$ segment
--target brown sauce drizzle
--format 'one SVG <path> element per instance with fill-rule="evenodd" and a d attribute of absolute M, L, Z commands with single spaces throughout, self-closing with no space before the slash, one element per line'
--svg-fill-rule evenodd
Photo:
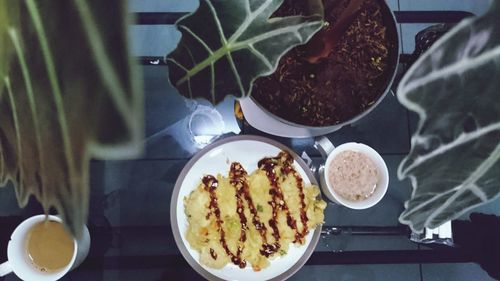
<path fill-rule="evenodd" d="M 258 166 L 260 169 L 265 171 L 271 186 L 269 192 L 272 197 L 272 201 L 267 202 L 272 206 L 272 218 L 268 222 L 274 232 L 272 234 L 276 242 L 280 240 L 280 236 L 279 230 L 277 224 L 277 219 L 278 211 L 280 207 L 283 209 L 283 205 L 279 205 L 282 195 L 281 190 L 278 183 L 278 179 L 276 176 L 276 172 L 273 168 L 276 166 L 277 162 L 275 158 L 264 158 L 258 162 Z M 291 218 L 290 222 L 293 222 L 293 218 Z M 287 224 L 289 221 L 287 217 Z"/>
<path fill-rule="evenodd" d="M 240 245 L 238 248 L 236 256 L 241 260 L 241 254 L 244 247 L 244 243 L 247 239 L 246 234 L 247 229 L 248 229 L 246 217 L 244 213 L 244 206 L 243 199 L 241 195 L 241 191 L 246 183 L 244 176 L 247 173 L 243 169 L 239 163 L 232 163 L 229 175 L 230 177 L 230 182 L 236 189 L 236 193 L 237 213 L 239 217 L 241 226 L 240 235 L 239 241 Z M 241 169 L 240 171 L 235 167 L 239 165 Z M 242 261 L 246 266 L 246 261 Z"/>
<path fill-rule="evenodd" d="M 256 208 L 250 195 L 249 187 L 246 179 L 247 173 L 240 163 L 236 162 L 231 164 L 230 173 L 230 183 L 236 188 L 237 208 L 238 213 L 240 217 L 240 221 L 242 226 L 242 232 L 248 228 L 246 225 L 247 220 L 243 212 L 244 209 L 242 197 L 246 200 L 249 209 L 252 216 L 252 222 L 255 228 L 259 233 L 261 237 L 263 242 L 262 247 L 260 251 L 261 254 L 267 257 L 278 251 L 280 247 L 279 243 L 271 244 L 267 243 L 267 229 L 265 225 L 261 222 Z"/>
<path fill-rule="evenodd" d="M 300 211 L 300 216 L 303 228 L 299 235 L 298 231 L 295 236 L 295 242 L 304 243 L 304 238 L 309 232 L 307 223 L 308 219 L 306 212 L 305 196 L 304 191 L 304 187 L 303 180 L 299 173 L 293 168 L 293 157 L 289 153 L 282 151 L 278 157 L 283 153 L 285 158 L 283 162 L 284 164 L 281 170 L 283 174 L 287 175 L 291 173 L 295 178 L 297 186 L 299 191 L 300 205 L 301 206 Z"/>
<path fill-rule="evenodd" d="M 265 171 L 271 185 L 269 192 L 272 196 L 272 201 L 268 202 L 273 207 L 272 218 L 269 222 L 270 225 L 273 229 L 273 235 L 277 241 L 279 238 L 279 231 L 277 227 L 277 214 L 279 209 L 285 211 L 287 219 L 287 225 L 295 231 L 295 242 L 303 243 L 305 237 L 308 233 L 306 207 L 304 199 L 305 197 L 303 190 L 303 180 L 293 167 L 293 158 L 289 152 L 281 151 L 277 157 L 269 158 L 265 158 L 259 161 L 258 165 L 260 169 Z M 281 162 L 283 166 L 281 169 L 282 174 L 288 174 L 292 173 L 296 180 L 299 191 L 300 203 L 301 204 L 300 213 L 301 221 L 303 225 L 302 231 L 299 231 L 296 220 L 292 217 L 287 204 L 284 199 L 283 193 L 279 185 L 276 175 L 275 166 L 279 164 Z"/>
<path fill-rule="evenodd" d="M 242 268 L 246 267 L 246 261 L 241 259 L 241 254 L 242 248 L 238 247 L 237 255 L 235 255 L 231 252 L 227 244 L 225 237 L 225 232 L 222 226 L 223 222 L 221 218 L 220 210 L 218 206 L 217 197 L 215 191 L 218 186 L 218 182 L 216 178 L 210 175 L 208 175 L 203 177 L 202 181 L 205 187 L 205 190 L 209 192 L 210 196 L 210 201 L 209 208 L 210 212 L 208 216 L 215 215 L 217 227 L 217 229 L 220 235 L 220 242 L 227 255 L 230 257 L 232 262 Z"/>
<path fill-rule="evenodd" d="M 211 215 L 215 215 L 217 229 L 220 235 L 219 241 L 222 247 L 230 258 L 232 262 L 242 268 L 246 267 L 246 261 L 240 258 L 244 247 L 244 243 L 247 239 L 246 231 L 248 230 L 247 219 L 244 213 L 244 202 L 245 200 L 252 215 L 252 223 L 261 236 L 263 244 L 260 251 L 261 255 L 268 257 L 277 252 L 281 246 L 279 242 L 280 236 L 277 221 L 278 211 L 281 209 L 286 213 L 287 225 L 295 231 L 295 242 L 304 243 L 304 238 L 309 232 L 307 225 L 308 219 L 306 213 L 306 209 L 303 180 L 298 173 L 293 167 L 293 158 L 289 152 L 281 151 L 277 157 L 265 158 L 258 162 L 258 167 L 265 172 L 271 186 L 269 192 L 273 199 L 267 203 L 272 206 L 272 218 L 268 222 L 272 230 L 272 235 L 275 241 L 274 243 L 269 243 L 267 239 L 267 228 L 265 224 L 261 222 L 257 210 L 251 197 L 248 183 L 246 178 L 247 173 L 240 163 L 235 162 L 231 164 L 229 176 L 231 185 L 235 187 L 236 193 L 237 212 L 240 220 L 241 228 L 237 253 L 233 255 L 228 246 L 225 237 L 225 230 L 222 228 L 223 222 L 217 200 L 216 191 L 218 186 L 218 182 L 216 178 L 210 175 L 204 176 L 202 180 L 205 189 L 210 195 L 209 212 L 206 217 L 208 219 Z M 300 216 L 303 227 L 302 231 L 299 231 L 296 221 L 291 214 L 287 204 L 284 199 L 283 193 L 279 184 L 275 168 L 281 162 L 282 164 L 281 173 L 285 175 L 292 174 L 295 178 L 299 190 L 300 204 Z M 217 253 L 210 247 L 210 254 L 213 259 L 217 259 Z"/>
<path fill-rule="evenodd" d="M 211 257 L 215 260 L 217 259 L 217 254 L 211 247 L 210 249 L 210 253 Z"/>

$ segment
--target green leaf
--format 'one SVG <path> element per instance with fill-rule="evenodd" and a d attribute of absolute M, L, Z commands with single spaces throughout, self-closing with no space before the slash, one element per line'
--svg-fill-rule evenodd
<path fill-rule="evenodd" d="M 314 14 L 319 15 L 323 20 L 324 18 L 324 9 L 323 0 L 307 0 L 308 4 L 308 10 L 309 14 Z"/>
<path fill-rule="evenodd" d="M 252 84 L 258 77 L 268 75 L 274 72 L 282 55 L 295 46 L 305 43 L 322 27 L 321 15 L 305 16 L 294 16 L 282 18 L 269 18 L 273 13 L 282 4 L 284 0 L 202 0 L 198 9 L 193 13 L 179 20 L 176 25 L 182 34 L 182 38 L 175 50 L 166 57 L 166 61 L 169 67 L 170 81 L 179 91 L 183 95 L 190 98 L 204 98 L 215 103 L 222 101 L 227 95 L 234 95 L 238 97 L 247 97 L 251 92 Z"/>
<path fill-rule="evenodd" d="M 499 99 L 500 79 L 500 8 L 497 0 L 487 14 L 480 18 L 466 19 L 436 42 L 416 63 L 405 76 L 398 87 L 398 98 L 402 104 L 419 115 L 418 129 L 412 138 L 412 146 L 409 154 L 400 165 L 398 173 L 400 178 L 410 178 L 414 189 L 411 199 L 405 204 L 406 210 L 400 215 L 400 221 L 411 226 L 413 230 L 420 231 L 425 227 L 434 228 L 447 221 L 458 217 L 473 208 L 497 198 L 500 192 L 500 104 Z"/>
<path fill-rule="evenodd" d="M 127 11 L 121 0 L 99 1 L 72 0 L 68 1 L 0 0 L 0 186 L 11 180 L 14 184 L 20 206 L 26 205 L 30 195 L 34 195 L 42 204 L 46 212 L 52 207 L 56 208 L 73 233 L 79 235 L 87 217 L 89 196 L 89 158 L 118 158 L 135 156 L 140 150 L 139 140 L 142 133 L 142 86 L 130 60 L 127 44 Z"/>

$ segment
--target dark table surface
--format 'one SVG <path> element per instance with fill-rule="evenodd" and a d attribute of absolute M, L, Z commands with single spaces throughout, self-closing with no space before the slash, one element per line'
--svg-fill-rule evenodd
<path fill-rule="evenodd" d="M 170 225 L 170 198 L 176 180 L 181 170 L 190 158 L 205 145 L 194 141 L 196 134 L 215 125 L 205 120 L 199 120 L 190 132 L 187 125 L 193 113 L 213 107 L 205 102 L 184 100 L 168 83 L 166 66 L 142 65 L 141 69 L 144 79 L 146 115 L 145 120 L 145 153 L 141 158 L 127 161 L 91 161 L 91 181 L 90 208 L 88 224 L 92 239 L 91 250 L 88 258 L 80 268 L 67 275 L 64 280 L 196 280 L 201 278 L 183 259 L 174 242 Z M 415 130 L 416 118 L 398 103 L 397 98 L 389 93 L 378 107 L 366 117 L 327 136 L 336 145 L 351 141 L 365 143 L 379 152 L 387 163 L 390 176 L 390 182 L 387 194 L 379 204 L 367 210 L 353 210 L 329 203 L 325 213 L 325 225 L 341 227 L 352 230 L 369 228 L 375 232 L 400 227 L 398 218 L 411 194 L 410 182 L 398 180 L 396 174 L 398 165 L 409 151 L 411 133 Z M 419 275 L 418 263 L 433 262 L 454 262 L 467 261 L 468 257 L 446 250 L 433 250 L 413 244 L 404 233 L 393 235 L 359 235 L 352 233 L 337 235 L 322 235 L 313 255 L 307 264 L 295 278 L 299 279 L 318 274 L 327 275 L 331 264 L 387 264 L 406 263 L 414 265 L 401 265 L 393 269 L 408 276 L 408 280 L 417 280 Z M 236 123 L 233 112 L 234 100 L 229 99 L 215 108 L 220 113 L 224 125 L 219 138 L 237 134 L 253 134 L 266 136 L 282 142 L 300 155 L 306 150 L 316 165 L 322 162 L 321 157 L 313 147 L 314 138 L 292 139 L 269 136 L 247 125 L 240 127 Z M 16 204 L 13 189 L 8 187 L 0 190 L 1 205 L 0 210 L 0 261 L 6 259 L 5 252 L 7 242 L 11 232 L 20 221 L 31 215 L 43 213 L 37 202 L 31 201 L 26 209 L 19 209 Z M 399 76 L 404 70 L 406 65 L 400 65 Z M 18 280 L 12 274 L 5 280 Z"/>

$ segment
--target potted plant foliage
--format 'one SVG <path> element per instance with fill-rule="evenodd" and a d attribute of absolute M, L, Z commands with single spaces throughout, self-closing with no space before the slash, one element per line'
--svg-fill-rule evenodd
<path fill-rule="evenodd" d="M 249 97 L 269 114 L 282 121 L 299 126 L 324 127 L 326 132 L 338 127 L 339 123 L 353 122 L 365 114 L 381 101 L 391 84 L 399 57 L 398 37 L 394 17 L 384 1 L 374 0 L 350 0 L 306 1 L 277 0 L 257 1 L 239 0 L 235 1 L 200 1 L 200 6 L 195 12 L 179 20 L 176 24 L 182 36 L 177 48 L 166 57 L 169 69 L 171 83 L 185 96 L 191 98 L 204 98 L 216 103 L 222 101 L 227 94 L 242 98 Z"/>
<path fill-rule="evenodd" d="M 78 237 L 87 220 L 89 193 L 89 158 L 122 158 L 137 155 L 141 150 L 140 142 L 142 131 L 142 86 L 130 58 L 127 46 L 127 9 L 120 0 L 104 1 L 38 1 L 32 0 L 20 1 L 0 0 L 0 187 L 13 182 L 19 204 L 24 207 L 32 194 L 41 203 L 46 213 L 54 206 L 72 232 Z"/>
<path fill-rule="evenodd" d="M 284 0 L 251 1 L 245 0 L 235 1 L 200 1 L 200 6 L 196 11 L 180 19 L 176 24 L 177 28 L 181 31 L 182 37 L 176 49 L 167 56 L 166 61 L 169 67 L 170 81 L 183 95 L 192 98 L 200 97 L 208 99 L 213 103 L 218 103 L 230 94 L 239 97 L 245 97 L 250 94 L 254 82 L 257 77 L 271 74 L 276 68 L 279 60 L 285 52 L 297 45 L 306 43 L 323 25 L 322 17 L 318 14 L 311 14 L 307 16 L 295 16 L 270 20 L 271 15 L 279 8 Z"/>
<path fill-rule="evenodd" d="M 473 208 L 499 198 L 500 190 L 500 102 L 499 96 L 500 80 L 500 1 L 493 1 L 492 7 L 483 17 L 465 19 L 436 42 L 407 72 L 398 87 L 398 99 L 408 109 L 418 114 L 419 120 L 418 127 L 411 141 L 412 146 L 409 154 L 400 165 L 398 174 L 401 179 L 410 178 L 413 188 L 411 199 L 405 204 L 406 209 L 400 217 L 400 221 L 411 226 L 413 230 L 420 231 L 426 227 L 434 228 L 449 220 L 457 218 Z"/>

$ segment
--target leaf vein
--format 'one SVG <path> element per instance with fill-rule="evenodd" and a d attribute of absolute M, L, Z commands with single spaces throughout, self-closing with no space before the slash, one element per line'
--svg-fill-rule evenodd
<path fill-rule="evenodd" d="M 23 77 L 30 108 L 31 112 L 31 116 L 34 128 L 35 133 L 36 145 L 37 151 L 39 155 L 39 160 L 40 174 L 44 175 L 45 168 L 44 153 L 40 129 L 41 128 L 38 119 L 38 114 L 37 105 L 35 101 L 33 87 L 31 78 L 25 58 L 24 53 L 19 38 L 15 29 L 11 28 L 9 30 L 9 35 L 16 51 L 16 53 L 20 66 Z M 38 196 L 43 196 L 43 194 L 38 194 Z"/>
<path fill-rule="evenodd" d="M 258 58 L 267 66 L 269 71 L 271 71 L 273 67 L 272 66 L 272 65 L 266 57 L 256 49 L 255 48 L 253 45 L 249 45 L 249 50 Z"/>
<path fill-rule="evenodd" d="M 225 46 L 227 45 L 227 40 L 223 31 L 223 29 L 219 18 L 217 12 L 214 7 L 210 0 L 205 0 L 205 1 L 209 7 L 214 17 L 215 22 L 219 33 L 222 45 Z"/>
<path fill-rule="evenodd" d="M 211 88 L 210 92 L 211 92 L 212 101 L 215 102 L 215 74 L 214 63 L 211 63 L 210 67 L 211 69 Z"/>
<path fill-rule="evenodd" d="M 458 146 L 477 139 L 496 130 L 500 130 L 500 122 L 494 123 L 484 127 L 480 128 L 477 130 L 470 133 L 463 133 L 451 142 L 440 146 L 428 154 L 420 156 L 414 160 L 412 164 L 407 167 L 404 171 L 401 171 L 401 175 L 405 176 L 404 175 L 424 162 L 429 160 L 436 156 L 440 155 Z"/>
<path fill-rule="evenodd" d="M 242 34 L 247 30 L 250 25 L 272 2 L 272 0 L 268 0 L 265 2 L 258 8 L 253 12 L 250 11 L 249 3 L 248 0 L 243 2 L 245 2 L 245 7 L 249 13 L 250 14 L 247 14 L 245 19 L 235 32 L 229 39 L 229 44 L 231 44 L 237 41 Z"/>
<path fill-rule="evenodd" d="M 500 56 L 500 46 L 483 53 L 480 55 L 471 59 L 469 58 L 463 59 L 451 65 L 439 70 L 434 71 L 423 77 L 415 80 L 403 86 L 398 90 L 403 93 L 409 93 L 424 85 L 431 83 L 436 80 L 441 79 L 448 76 L 467 71 L 469 69 L 477 68 L 477 66 L 494 61 L 495 58 Z"/>
<path fill-rule="evenodd" d="M 477 195 L 472 189 L 471 191 L 471 186 L 476 184 L 476 183 L 482 176 L 488 172 L 490 168 L 494 166 L 496 162 L 500 159 L 500 144 L 498 144 L 496 148 L 492 154 L 484 161 L 480 164 L 477 168 L 463 183 L 458 191 L 450 197 L 429 216 L 425 221 L 425 225 L 428 225 L 436 217 L 441 213 L 461 195 L 466 191 L 470 191 Z M 478 195 L 479 199 L 482 198 Z"/>
<path fill-rule="evenodd" d="M 194 38 L 208 51 L 210 55 L 214 53 L 213 52 L 209 46 L 195 33 L 190 29 L 184 25 L 178 25 L 179 28 L 181 28 L 187 32 Z"/>
<path fill-rule="evenodd" d="M 74 0 L 84 29 L 91 47 L 94 60 L 102 77 L 107 78 L 102 80 L 104 84 L 107 88 L 114 103 L 123 118 L 127 120 L 126 124 L 133 124 L 137 123 L 132 119 L 137 118 L 131 112 L 126 100 L 123 96 L 126 91 L 123 85 L 120 81 L 119 77 L 110 60 L 110 56 L 106 55 L 106 49 L 102 42 L 103 42 L 101 34 L 93 17 L 93 14 L 85 0 Z"/>
<path fill-rule="evenodd" d="M 12 117 L 14 122 L 14 126 L 16 133 L 16 139 L 17 152 L 17 157 L 18 167 L 22 167 L 23 155 L 23 153 L 21 141 L 22 138 L 20 130 L 19 117 L 17 116 L 18 112 L 13 92 L 11 87 L 10 80 L 8 77 L 4 77 L 4 80 L 8 96 L 10 102 L 10 106 L 12 111 Z M 21 179 L 23 176 L 23 170 L 24 169 L 20 168 L 19 171 L 21 175 Z"/>
<path fill-rule="evenodd" d="M 174 59 L 170 58 L 166 58 L 166 61 L 169 61 L 173 63 L 178 66 L 178 67 L 182 69 L 186 72 L 189 72 L 189 70 L 181 64 Z"/>
<path fill-rule="evenodd" d="M 482 202 L 486 202 L 488 199 L 486 193 L 479 188 L 480 187 L 475 184 L 471 184 L 473 185 L 470 185 L 469 190 L 479 198 Z"/>
<path fill-rule="evenodd" d="M 184 45 L 184 47 L 190 58 L 193 64 L 193 66 L 196 65 L 196 62 L 193 55 L 191 51 L 188 47 Z"/>
<path fill-rule="evenodd" d="M 243 41 L 237 42 L 232 45 L 232 50 L 237 50 L 242 48 L 246 48 L 248 45 L 257 43 L 271 38 L 284 33 L 293 33 L 298 32 L 298 30 L 304 27 L 319 26 L 319 22 L 308 22 L 310 23 L 293 25 L 275 29 L 261 34 Z M 298 38 L 301 39 L 300 35 Z"/>
<path fill-rule="evenodd" d="M 245 95 L 245 91 L 243 86 L 242 83 L 241 78 L 235 65 L 233 59 L 230 52 L 229 54 L 228 52 L 227 57 L 229 62 L 232 70 L 234 74 L 238 85 L 240 90 L 241 96 L 243 96 Z"/>
<path fill-rule="evenodd" d="M 76 175 L 74 157 L 73 159 L 71 140 L 69 132 L 69 127 L 67 121 L 62 96 L 62 92 L 57 77 L 53 56 L 50 48 L 47 39 L 37 6 L 34 0 L 27 0 L 27 5 L 31 19 L 35 27 L 39 43 L 40 43 L 42 53 L 47 71 L 47 73 L 52 90 L 54 100 L 62 137 L 64 152 L 66 158 L 66 162 L 70 179 L 68 180 L 72 183 L 78 178 Z"/>

